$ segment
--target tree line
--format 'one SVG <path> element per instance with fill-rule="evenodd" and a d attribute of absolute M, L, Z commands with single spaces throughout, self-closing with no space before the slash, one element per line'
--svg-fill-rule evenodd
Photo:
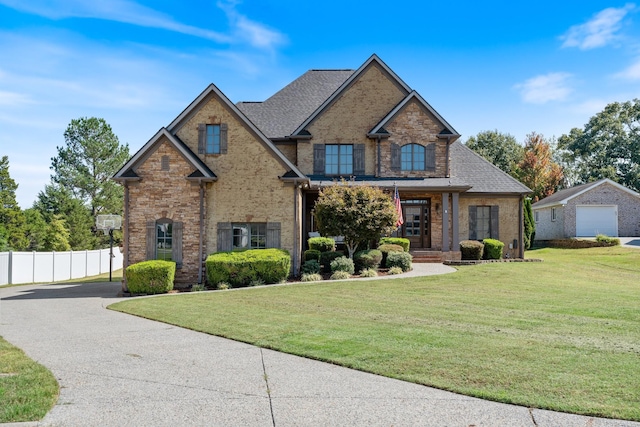
<path fill-rule="evenodd" d="M 531 197 L 534 202 L 544 198 L 561 189 L 606 178 L 610 179 L 640 193 L 640 100 L 635 99 L 632 101 L 611 103 L 589 120 L 582 129 L 574 127 L 569 133 L 557 138 L 546 138 L 542 135 L 534 132 L 526 136 L 524 143 L 520 145 L 513 135 L 502 133 L 496 130 L 482 132 L 469 138 L 465 144 L 499 168 L 529 187 L 533 193 Z"/>
<path fill-rule="evenodd" d="M 129 158 L 128 144 L 122 144 L 104 119 L 92 117 L 72 120 L 64 132 L 65 145 L 57 147 L 57 155 L 51 159 L 51 180 L 38 195 L 31 208 L 22 210 L 16 200 L 16 191 L 18 184 L 10 177 L 8 156 L 3 156 L 0 162 L 0 251 L 59 251 L 97 249 L 108 246 L 110 238 L 95 228 L 96 216 L 100 214 L 123 214 L 123 188 L 110 179 Z M 115 241 L 121 240 L 121 232 L 114 232 Z"/>

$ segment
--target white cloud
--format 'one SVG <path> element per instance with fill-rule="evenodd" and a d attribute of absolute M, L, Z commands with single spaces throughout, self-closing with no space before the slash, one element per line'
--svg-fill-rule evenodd
<path fill-rule="evenodd" d="M 232 34 L 227 34 L 178 22 L 170 16 L 130 0 L 102 0 L 98 1 L 76 0 L 0 0 L 0 4 L 25 12 L 56 20 L 74 17 L 79 18 L 92 18 L 120 22 L 143 27 L 156 28 L 176 32 L 214 41 L 223 44 L 235 44 L 239 40 L 249 43 L 251 47 L 269 50 L 285 42 L 285 37 L 280 33 L 250 19 L 236 11 L 237 2 L 229 1 L 216 4 L 227 16 L 232 28 Z"/>
<path fill-rule="evenodd" d="M 619 38 L 616 33 L 622 28 L 622 21 L 626 15 L 636 9 L 635 4 L 630 3 L 620 8 L 607 8 L 599 12 L 590 20 L 582 24 L 570 27 L 566 33 L 560 37 L 564 42 L 561 47 L 576 47 L 582 50 L 587 50 L 605 46 Z"/>
<path fill-rule="evenodd" d="M 556 72 L 558 73 L 550 73 L 533 77 L 520 84 L 517 84 L 513 87 L 520 92 L 524 102 L 536 104 L 543 104 L 552 101 L 563 101 L 572 91 L 567 81 L 573 76 L 568 73 Z"/>
<path fill-rule="evenodd" d="M 640 59 L 637 59 L 635 63 L 632 64 L 626 68 L 622 71 L 613 75 L 613 77 L 619 79 L 635 81 L 636 80 L 640 80 Z"/>
<path fill-rule="evenodd" d="M 19 105 L 32 104 L 34 102 L 29 95 L 20 93 L 5 91 L 0 90 L 0 105 L 15 107 Z"/>

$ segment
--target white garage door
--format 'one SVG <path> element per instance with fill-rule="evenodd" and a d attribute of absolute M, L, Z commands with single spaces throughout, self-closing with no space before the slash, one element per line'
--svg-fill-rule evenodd
<path fill-rule="evenodd" d="M 617 206 L 576 206 L 576 237 L 590 237 L 602 234 L 609 236 L 618 236 L 618 229 Z"/>

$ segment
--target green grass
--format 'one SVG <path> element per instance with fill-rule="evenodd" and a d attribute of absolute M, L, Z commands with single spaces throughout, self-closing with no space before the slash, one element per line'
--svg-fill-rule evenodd
<path fill-rule="evenodd" d="M 21 350 L 13 346 L 0 337 L 0 423 L 13 422 L 36 421 L 42 419 L 53 406 L 57 399 L 59 391 L 58 383 L 50 371 L 27 357 Z"/>
<path fill-rule="evenodd" d="M 528 257 L 545 259 L 543 263 L 499 263 L 462 267 L 455 274 L 409 279 L 304 284 L 134 299 L 114 304 L 110 308 L 208 333 L 391 377 L 483 398 L 527 406 L 597 416 L 640 421 L 640 250 L 614 247 L 568 250 L 547 248 L 528 252 Z"/>

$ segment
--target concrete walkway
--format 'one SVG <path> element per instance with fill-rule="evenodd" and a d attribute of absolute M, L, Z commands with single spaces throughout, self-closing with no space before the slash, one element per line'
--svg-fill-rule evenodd
<path fill-rule="evenodd" d="M 119 282 L 64 285 L 32 285 L 0 289 L 0 335 L 26 352 L 30 357 L 49 368 L 61 384 L 61 393 L 57 404 L 40 423 L 25 423 L 21 425 L 56 426 L 417 426 L 538 426 L 640 426 L 636 423 L 563 414 L 485 401 L 268 350 L 108 310 L 106 306 L 118 300 Z M 429 274 L 428 264 L 424 269 L 423 274 Z"/>

